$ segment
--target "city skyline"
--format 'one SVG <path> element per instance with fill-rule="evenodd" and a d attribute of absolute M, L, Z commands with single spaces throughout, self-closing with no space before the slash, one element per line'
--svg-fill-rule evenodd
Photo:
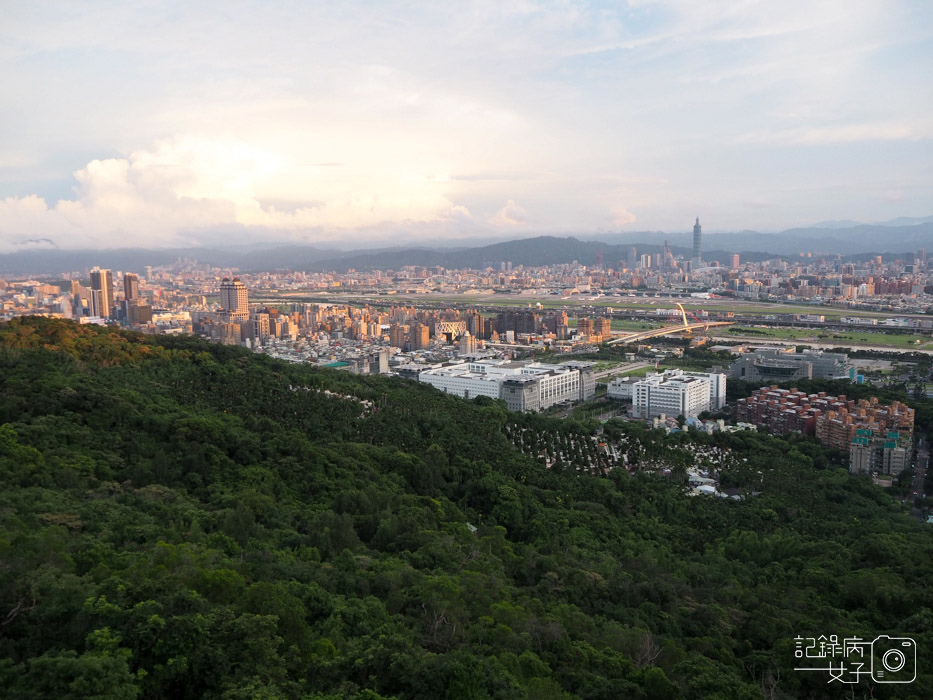
<path fill-rule="evenodd" d="M 647 230 L 687 231 L 698 211 L 709 231 L 778 230 L 834 218 L 872 222 L 933 213 L 928 191 L 933 98 L 927 89 L 933 9 L 916 2 L 840 2 L 727 5 L 638 1 L 621 8 L 603 4 L 481 3 L 442 9 L 428 4 L 318 7 L 176 4 L 144 8 L 97 2 L 77 8 L 49 5 L 11 7 L 0 34 L 5 136 L 0 141 L 0 253 L 40 247 L 79 248 L 195 246 L 258 240 L 356 246 L 438 240 L 504 239 L 550 233 L 585 234 Z"/>

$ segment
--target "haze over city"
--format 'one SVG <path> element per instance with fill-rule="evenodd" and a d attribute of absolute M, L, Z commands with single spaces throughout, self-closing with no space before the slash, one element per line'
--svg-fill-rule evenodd
<path fill-rule="evenodd" d="M 578 235 L 647 230 L 686 232 L 698 213 L 710 231 L 775 231 L 834 218 L 870 222 L 930 215 L 931 59 L 933 8 L 924 2 L 714 3 L 638 1 L 625 4 L 508 2 L 379 4 L 119 3 L 22 3 L 7 7 L 0 35 L 0 124 L 0 253 L 37 248 L 163 247 L 268 241 L 350 246 L 438 240 L 503 239 L 550 233 Z"/>

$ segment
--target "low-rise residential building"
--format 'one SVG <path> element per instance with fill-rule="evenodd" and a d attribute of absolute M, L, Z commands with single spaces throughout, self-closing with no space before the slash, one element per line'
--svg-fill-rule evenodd
<path fill-rule="evenodd" d="M 911 459 L 915 410 L 896 400 L 889 405 L 879 403 L 877 398 L 854 400 L 842 395 L 834 397 L 823 392 L 809 395 L 795 389 L 783 389 L 772 386 L 759 389 L 748 398 L 737 401 L 737 419 L 750 422 L 768 429 L 777 434 L 796 432 L 814 436 L 826 447 L 850 452 L 850 470 L 854 473 L 878 472 L 895 475 L 907 467 Z"/>

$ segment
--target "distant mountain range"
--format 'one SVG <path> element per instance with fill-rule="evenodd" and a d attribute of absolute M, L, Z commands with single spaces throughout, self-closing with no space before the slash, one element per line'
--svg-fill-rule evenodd
<path fill-rule="evenodd" d="M 797 228 L 770 234 L 748 231 L 732 233 L 703 233 L 703 249 L 718 251 L 769 253 L 781 256 L 795 256 L 802 252 L 850 255 L 870 253 L 879 254 L 900 254 L 920 248 L 933 249 L 933 216 L 908 225 L 870 224 L 842 225 L 846 222 L 828 222 L 822 227 Z M 692 232 L 678 233 L 618 234 L 599 238 L 607 243 L 635 245 L 641 242 L 662 242 L 667 239 L 673 246 L 692 247 Z"/>
<path fill-rule="evenodd" d="M 284 269 L 314 271 L 331 270 L 342 272 L 351 269 L 398 269 L 406 265 L 427 267 L 472 268 L 498 267 L 502 262 L 530 266 L 577 262 L 593 266 L 601 252 L 605 265 L 610 266 L 627 259 L 632 246 L 641 254 L 662 252 L 665 240 L 670 243 L 676 255 L 688 257 L 692 254 L 692 233 L 641 232 L 590 236 L 585 241 L 574 237 L 544 236 L 513 240 L 473 247 L 412 247 L 342 251 L 302 245 L 223 250 L 212 248 L 78 250 L 47 249 L 23 251 L 0 255 L 0 274 L 49 275 L 85 271 L 96 265 L 117 270 L 142 270 L 147 264 L 156 267 L 187 258 L 216 266 L 251 271 Z M 780 233 L 766 234 L 753 231 L 703 234 L 703 259 L 727 263 L 733 253 L 739 253 L 743 261 L 757 261 L 775 257 L 795 257 L 803 252 L 861 258 L 868 254 L 907 255 L 920 248 L 927 248 L 933 254 L 933 216 L 922 219 L 901 219 L 879 224 L 849 226 L 849 222 L 823 222 L 821 226 L 793 229 Z"/>

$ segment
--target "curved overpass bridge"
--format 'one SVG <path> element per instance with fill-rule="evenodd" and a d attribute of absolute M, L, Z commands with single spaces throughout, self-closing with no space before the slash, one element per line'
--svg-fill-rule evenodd
<path fill-rule="evenodd" d="M 687 313 L 681 304 L 676 304 L 682 315 L 683 323 L 649 330 L 631 334 L 611 340 L 607 344 L 611 345 L 614 344 L 636 342 L 655 337 L 681 333 L 691 333 L 695 330 L 703 329 L 704 330 L 713 327 L 733 325 L 734 322 L 728 321 L 709 321 L 705 322 L 697 319 L 695 322 L 690 322 L 687 317 Z"/>
<path fill-rule="evenodd" d="M 705 329 L 712 327 L 733 325 L 733 322 L 697 322 L 684 325 L 676 325 L 664 327 L 636 333 L 613 339 L 606 344 L 614 344 L 636 342 L 650 338 L 680 333 L 692 333 L 694 330 Z"/>

